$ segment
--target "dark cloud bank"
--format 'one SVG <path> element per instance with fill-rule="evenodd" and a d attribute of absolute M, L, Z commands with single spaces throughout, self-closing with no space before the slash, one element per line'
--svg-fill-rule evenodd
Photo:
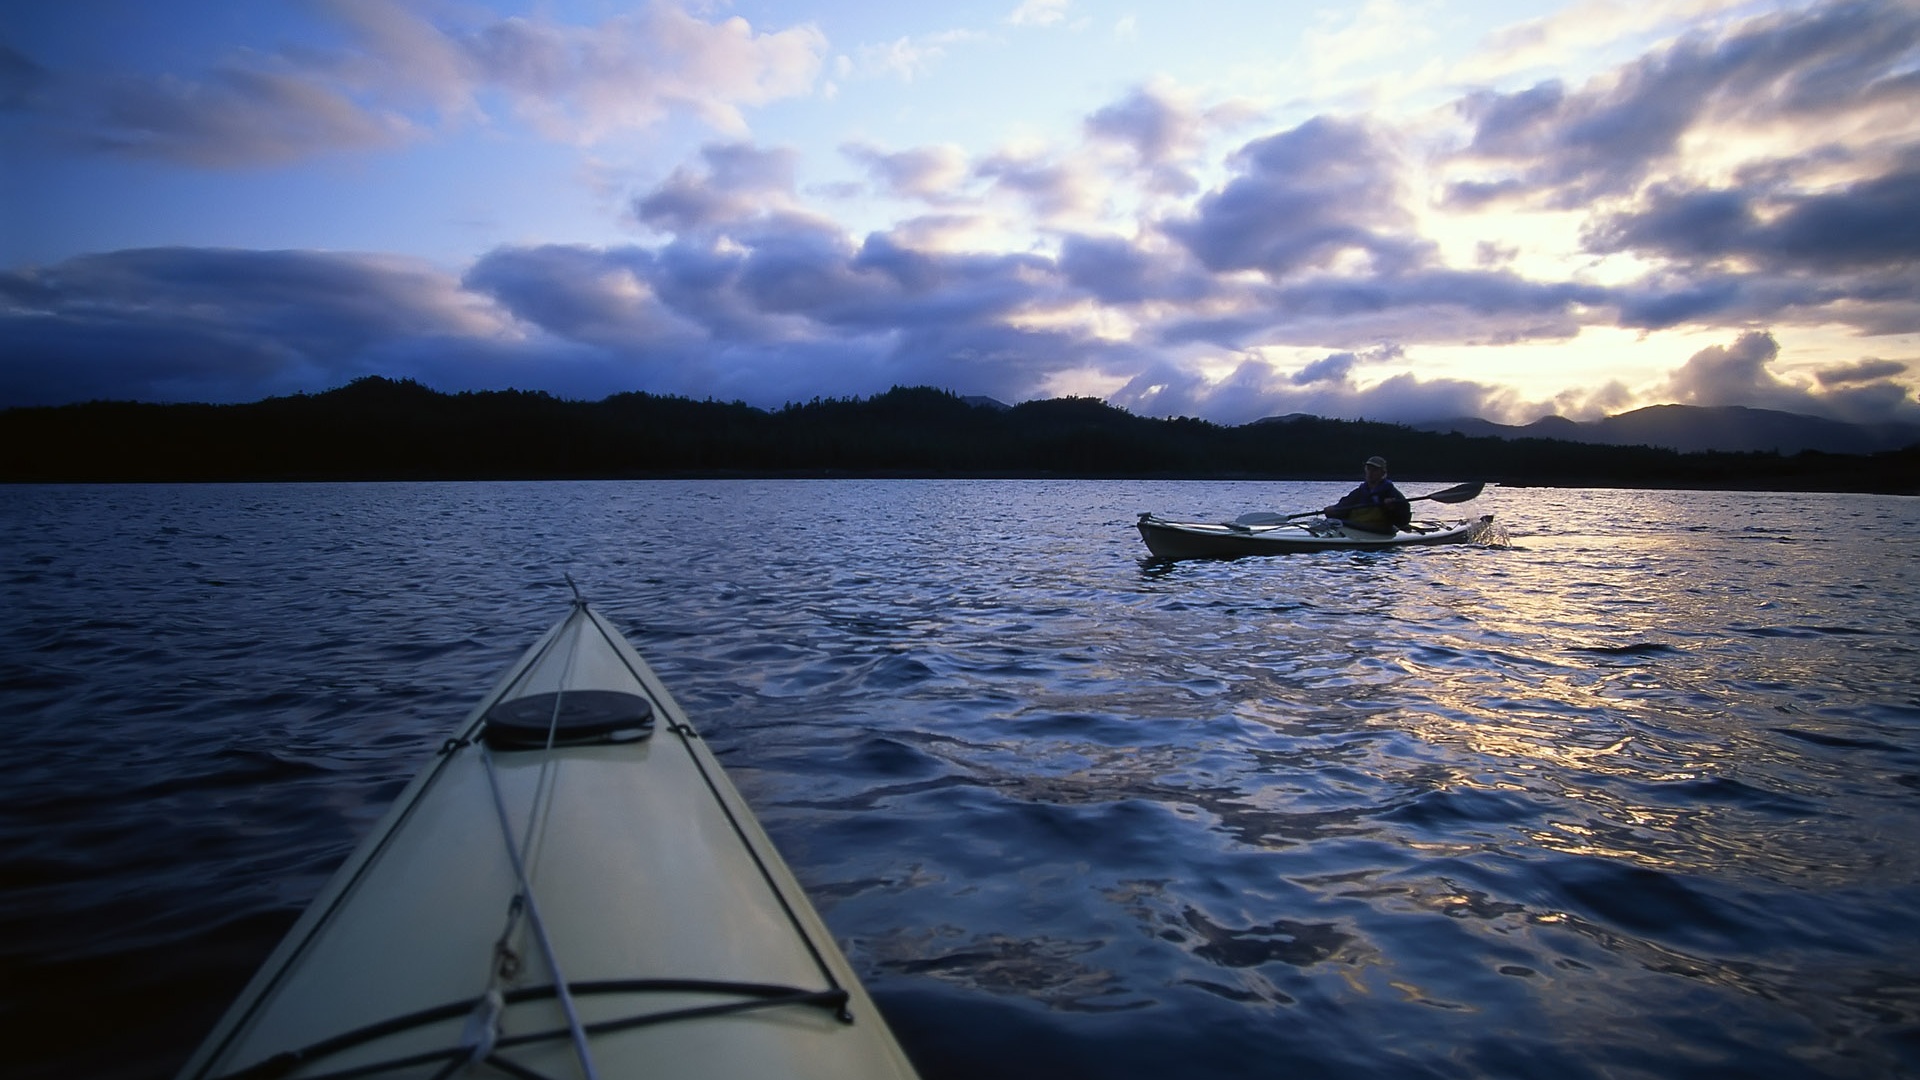
<path fill-rule="evenodd" d="M 918 221 L 857 237 L 804 206 L 791 150 L 723 144 L 631 202 L 633 217 L 657 239 L 616 248 L 555 245 L 496 248 L 455 276 L 402 257 L 184 248 L 103 253 L 0 274 L 0 406 L 97 399 L 236 401 L 336 386 L 369 373 L 416 379 L 443 390 L 519 387 L 590 399 L 630 389 L 766 405 L 924 384 L 1016 402 L 1040 395 L 1063 373 L 1092 372 L 1126 384 L 1111 400 L 1144 415 L 1197 415 L 1232 424 L 1292 411 L 1400 421 L 1510 413 L 1516 402 L 1495 386 L 1403 374 L 1362 390 L 1355 376 L 1431 344 L 1568 339 L 1582 327 L 1724 327 L 1725 343 L 1692 356 L 1666 390 L 1676 403 L 1749 405 L 1859 420 L 1909 419 L 1920 409 L 1900 383 L 1907 361 L 1868 355 L 1800 384 L 1779 379 L 1771 327 L 1839 323 L 1867 336 L 1920 332 L 1920 145 L 1881 146 L 1875 159 L 1840 145 L 1805 145 L 1720 187 L 1683 186 L 1662 177 L 1687 131 L 1760 112 L 1813 124 L 1883 102 L 1920 100 L 1920 10 L 1900 3 L 1836 3 L 1750 22 L 1719 38 L 1689 38 L 1587 88 L 1545 83 L 1515 94 L 1476 93 L 1459 102 L 1473 135 L 1448 161 L 1474 174 L 1443 193 L 1452 204 L 1585 208 L 1584 242 L 1594 254 L 1631 253 L 1660 268 L 1624 286 L 1534 280 L 1493 263 L 1473 270 L 1445 266 L 1415 227 L 1400 146 L 1362 120 L 1325 115 L 1247 140 L 1232 156 L 1229 180 L 1199 192 L 1179 166 L 1204 118 L 1145 89 L 1088 118 L 1088 138 L 1128 147 L 1156 190 L 1183 196 L 1136 239 L 1057 230 L 1057 253 L 939 254 L 910 242 Z M 980 185 L 1025 199 L 1043 216 L 1075 198 L 1070 163 L 991 160 L 965 168 L 948 151 L 884 152 L 848 147 L 882 187 L 951 213 L 956 185 Z M 292 87 L 231 87 L 251 112 L 186 116 L 163 99 L 113 123 L 151 139 L 257 139 L 275 100 L 303 101 Z M 0 53 L 0 109 L 35 109 L 47 75 L 30 57 Z M 1093 306 L 1132 318 L 1141 331 L 1123 342 L 1036 315 Z M 352 145 L 380 135 L 343 112 L 321 125 L 306 101 L 299 141 Z M 1336 344 L 1341 350 L 1284 371 L 1245 353 L 1255 345 Z M 1223 384 L 1195 374 L 1196 355 L 1242 359 Z M 1819 188 L 1793 182 L 1818 166 L 1861 178 Z"/>

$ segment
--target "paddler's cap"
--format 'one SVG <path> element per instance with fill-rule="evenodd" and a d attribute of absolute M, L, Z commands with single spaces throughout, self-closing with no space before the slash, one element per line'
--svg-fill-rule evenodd
<path fill-rule="evenodd" d="M 1383 471 L 1387 471 L 1387 461 L 1382 457 L 1377 455 L 1370 458 L 1364 463 L 1366 467 L 1377 468 Z"/>

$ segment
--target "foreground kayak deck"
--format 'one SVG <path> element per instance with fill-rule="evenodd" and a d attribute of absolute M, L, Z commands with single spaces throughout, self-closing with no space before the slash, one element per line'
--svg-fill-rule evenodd
<path fill-rule="evenodd" d="M 1165 559 L 1224 558 L 1336 550 L 1375 550 L 1472 542 L 1492 526 L 1492 514 L 1466 521 L 1413 523 L 1412 530 L 1388 535 L 1317 523 L 1282 523 L 1250 526 L 1228 523 L 1179 522 L 1142 512 L 1136 526 L 1154 557 Z"/>
<path fill-rule="evenodd" d="M 783 861 L 676 702 L 616 629 L 583 602 L 579 602 L 515 664 L 400 796 L 383 821 L 333 877 L 180 1074 L 184 1077 L 317 1076 L 761 1077 L 912 1078 L 912 1067 Z"/>

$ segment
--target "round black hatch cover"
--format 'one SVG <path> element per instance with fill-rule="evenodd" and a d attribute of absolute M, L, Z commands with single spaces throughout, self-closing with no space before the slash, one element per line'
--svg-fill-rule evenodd
<path fill-rule="evenodd" d="M 654 720 L 651 702 L 639 694 L 606 690 L 580 690 L 536 694 L 499 702 L 485 713 L 483 736 L 489 745 L 497 749 L 523 749 L 547 747 L 551 729 L 553 745 L 635 741 L 651 734 Z"/>

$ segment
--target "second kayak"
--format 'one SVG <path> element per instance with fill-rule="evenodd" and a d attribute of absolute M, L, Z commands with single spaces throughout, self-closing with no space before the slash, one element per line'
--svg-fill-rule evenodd
<path fill-rule="evenodd" d="M 1390 535 L 1373 533 L 1325 522 L 1285 522 L 1258 524 L 1180 522 L 1141 512 L 1136 526 L 1153 557 L 1167 559 L 1222 558 L 1336 550 L 1376 550 L 1472 542 L 1492 528 L 1492 514 L 1466 521 L 1413 523 L 1407 530 Z"/>

